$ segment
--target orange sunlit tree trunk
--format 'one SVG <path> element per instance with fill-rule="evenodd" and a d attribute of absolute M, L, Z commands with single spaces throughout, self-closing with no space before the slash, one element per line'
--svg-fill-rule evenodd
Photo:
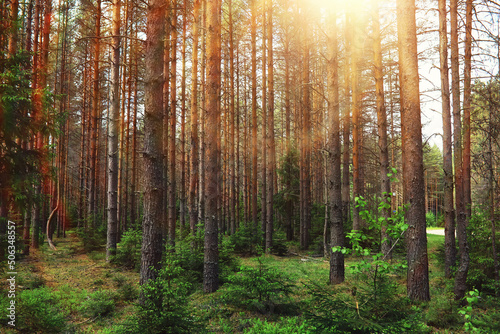
<path fill-rule="evenodd" d="M 338 48 L 336 14 L 330 14 L 330 19 L 331 31 L 328 40 L 329 49 L 328 72 L 328 107 L 330 123 L 330 130 L 329 143 L 330 141 L 329 153 L 328 194 L 329 219 L 330 231 L 330 247 L 344 247 L 344 237 L 341 184 L 342 180 L 341 175 L 341 154 L 340 131 L 338 65 Z M 330 253 L 330 273 L 329 280 L 330 284 L 339 284 L 343 282 L 345 278 L 344 255 L 339 251 Z"/>
<path fill-rule="evenodd" d="M 401 126 L 403 162 L 404 201 L 409 204 L 405 217 L 405 222 L 409 225 L 406 232 L 407 252 L 407 293 L 409 298 L 413 300 L 430 300 L 429 289 L 429 279 L 425 211 L 425 202 L 422 141 L 419 87 L 415 9 L 415 0 L 397 0 L 397 20 L 400 81 L 401 111 Z"/>
<path fill-rule="evenodd" d="M 220 0 L 216 0 L 207 2 L 207 21 L 206 25 L 207 33 L 207 63 L 206 96 L 207 100 L 206 117 L 207 126 L 206 129 L 206 156 L 207 180 L 205 196 L 205 201 L 206 205 L 205 212 L 205 240 L 203 282 L 203 291 L 207 293 L 214 292 L 218 289 L 219 285 L 218 223 L 217 218 L 220 218 L 218 207 L 218 202 L 220 195 L 219 180 L 220 172 L 218 143 L 220 139 L 219 123 L 220 119 L 220 105 L 219 105 L 221 78 L 221 60 L 220 56 L 221 46 L 221 34 L 220 30 L 221 16 L 221 5 Z"/>

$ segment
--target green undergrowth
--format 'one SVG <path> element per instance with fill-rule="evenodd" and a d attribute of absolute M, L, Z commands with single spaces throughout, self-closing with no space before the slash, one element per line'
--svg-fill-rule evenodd
<path fill-rule="evenodd" d="M 234 250 L 235 246 L 242 247 L 241 239 L 224 238 L 221 248 L 222 284 L 217 292 L 208 295 L 201 291 L 203 260 L 201 248 L 201 236 L 177 243 L 176 252 L 167 256 L 159 280 L 144 290 L 138 286 L 139 276 L 137 264 L 140 234 L 131 232 L 122 239 L 120 257 L 111 264 L 106 264 L 102 250 L 89 251 L 76 233 L 70 231 L 65 239 L 54 239 L 58 250 L 51 250 L 44 244 L 39 251 L 22 260 L 18 276 L 19 291 L 18 328 L 5 333 L 270 333 L 434 333 L 499 333 L 500 313 L 498 299 L 490 295 L 474 294 L 470 307 L 464 308 L 453 300 L 453 280 L 443 279 L 442 255 L 444 236 L 428 235 L 428 242 L 432 301 L 413 304 L 406 298 L 404 270 L 388 271 L 381 276 L 379 271 L 374 282 L 373 252 L 366 256 L 346 254 L 346 281 L 334 287 L 328 285 L 329 259 L 313 257 L 295 250 L 293 256 L 259 255 L 259 247 L 255 248 L 257 255 L 243 256 Z M 7 307 L 6 293 L 1 293 L 0 307 Z M 394 262 L 404 262 L 404 254 L 395 254 Z M 141 292 L 149 302 L 140 307 Z M 6 325 L 6 318 L 1 318 L 2 325 Z M 196 251 L 191 251 L 191 245 L 196 245 Z"/>

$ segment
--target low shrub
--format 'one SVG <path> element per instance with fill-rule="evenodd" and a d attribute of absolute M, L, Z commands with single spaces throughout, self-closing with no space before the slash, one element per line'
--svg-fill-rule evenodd
<path fill-rule="evenodd" d="M 84 250 L 89 253 L 93 251 L 102 250 L 105 248 L 106 238 L 106 226 L 100 226 L 96 228 L 76 228 L 76 232 L 78 236 L 82 242 Z"/>
<path fill-rule="evenodd" d="M 31 333 L 59 333 L 64 332 L 67 328 L 66 312 L 61 307 L 58 300 L 51 290 L 45 287 L 31 290 L 25 290 L 19 293 L 16 297 L 16 304 L 17 308 L 16 313 L 16 328 L 22 332 Z"/>
<path fill-rule="evenodd" d="M 268 322 L 267 320 L 255 319 L 250 319 L 244 322 L 249 327 L 242 332 L 245 334 L 259 334 L 263 333 L 270 334 L 280 334 L 284 333 L 289 334 L 311 334 L 316 333 L 315 328 L 311 326 L 304 322 L 302 322 L 296 318 L 285 318 L 281 317 L 279 321 L 275 322 Z"/>
<path fill-rule="evenodd" d="M 185 272 L 174 257 L 167 256 L 163 267 L 158 273 L 158 277 L 141 287 L 141 291 L 140 302 L 137 306 L 137 312 L 122 324 L 117 326 L 115 331 L 109 331 L 109 333 L 134 333 L 163 334 L 175 333 L 175 334 L 199 332 L 201 326 L 196 322 L 188 305 L 188 298 L 191 290 L 191 284 L 185 280 Z"/>
<path fill-rule="evenodd" d="M 278 305 L 286 300 L 291 293 L 294 286 L 289 278 L 277 269 L 268 267 L 264 265 L 261 258 L 259 258 L 257 268 L 242 266 L 240 271 L 229 277 L 226 286 L 226 290 L 223 299 L 228 303 L 241 308 L 262 313 L 273 313 Z"/>
<path fill-rule="evenodd" d="M 108 291 L 99 290 L 90 294 L 87 298 L 80 306 L 79 311 L 83 316 L 94 319 L 96 318 L 110 316 L 116 308 L 115 295 Z"/>
<path fill-rule="evenodd" d="M 141 261 L 142 231 L 139 230 L 129 229 L 122 235 L 121 240 L 117 245 L 117 250 L 115 258 L 115 262 L 129 269 L 133 269 L 139 272 Z"/>
<path fill-rule="evenodd" d="M 233 249 L 236 253 L 247 256 L 260 254 L 262 250 L 262 233 L 259 227 L 258 227 L 252 222 L 243 222 L 234 234 L 229 237 L 229 244 Z"/>

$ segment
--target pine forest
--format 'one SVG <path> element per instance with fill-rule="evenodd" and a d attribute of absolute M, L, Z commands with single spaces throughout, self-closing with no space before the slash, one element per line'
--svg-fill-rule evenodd
<path fill-rule="evenodd" d="M 500 2 L 491 0 L 0 0 L 0 333 L 286 333 L 500 333 L 500 271 L 498 222 L 500 211 Z"/>

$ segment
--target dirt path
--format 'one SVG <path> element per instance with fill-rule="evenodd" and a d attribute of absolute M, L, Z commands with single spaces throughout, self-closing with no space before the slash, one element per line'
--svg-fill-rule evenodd
<path fill-rule="evenodd" d="M 427 229 L 426 233 L 428 234 L 439 235 L 444 236 L 445 234 L 444 228 L 440 229 Z"/>
<path fill-rule="evenodd" d="M 107 266 L 102 256 L 97 256 L 103 252 L 96 253 L 93 259 L 83 250 L 83 247 L 76 233 L 70 231 L 66 238 L 54 239 L 57 250 L 52 250 L 44 245 L 40 250 L 33 250 L 26 261 L 31 267 L 33 272 L 41 276 L 45 286 L 56 289 L 62 286 L 67 286 L 72 288 L 81 289 L 105 288 L 112 283 L 102 279 L 111 268 Z"/>

